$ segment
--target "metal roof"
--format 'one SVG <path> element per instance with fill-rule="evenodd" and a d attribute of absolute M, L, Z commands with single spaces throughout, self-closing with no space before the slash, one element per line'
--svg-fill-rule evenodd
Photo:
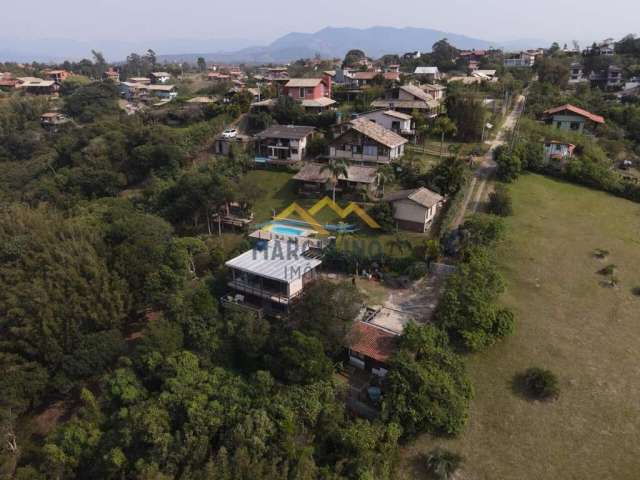
<path fill-rule="evenodd" d="M 321 265 L 321 260 L 305 257 L 301 254 L 307 250 L 303 243 L 289 242 L 270 240 L 261 251 L 256 248 L 249 250 L 238 256 L 226 262 L 226 266 L 250 273 L 258 276 L 288 283 L 298 280 L 303 274 Z"/>
<path fill-rule="evenodd" d="M 274 125 L 255 135 L 257 139 L 273 138 L 300 139 L 304 138 L 311 134 L 315 131 L 315 128 L 310 126 L 282 125 Z"/>

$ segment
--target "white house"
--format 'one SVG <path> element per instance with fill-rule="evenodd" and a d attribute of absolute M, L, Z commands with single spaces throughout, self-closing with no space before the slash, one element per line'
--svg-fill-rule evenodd
<path fill-rule="evenodd" d="M 177 88 L 173 85 L 150 85 L 146 87 L 150 94 L 159 98 L 164 99 L 172 100 L 178 96 Z"/>
<path fill-rule="evenodd" d="M 308 143 L 316 130 L 314 127 L 306 126 L 284 125 L 273 125 L 255 136 L 256 141 L 255 145 L 256 159 L 256 163 L 286 165 L 295 163 L 304 159 L 306 152 Z"/>
<path fill-rule="evenodd" d="M 414 72 L 414 75 L 421 76 L 425 76 L 429 81 L 439 80 L 441 77 L 438 67 L 434 66 L 417 66 Z"/>
<path fill-rule="evenodd" d="M 305 256 L 309 247 L 302 242 L 271 240 L 267 242 L 259 242 L 257 246 L 230 260 L 225 264 L 229 269 L 231 278 L 228 284 L 232 289 L 253 298 L 259 303 L 268 302 L 269 306 L 275 309 L 286 310 L 293 301 L 302 295 L 305 287 L 317 278 L 317 268 L 321 265 L 322 261 L 318 259 Z"/>
<path fill-rule="evenodd" d="M 164 84 L 168 83 L 171 78 L 171 75 L 167 72 L 153 72 L 148 76 L 150 76 L 151 82 L 154 84 Z"/>
<path fill-rule="evenodd" d="M 538 52 L 530 51 L 523 51 L 515 56 L 510 57 L 504 59 L 504 67 L 533 67 Z"/>
<path fill-rule="evenodd" d="M 424 233 L 428 230 L 433 220 L 444 203 L 444 197 L 423 187 L 415 189 L 396 191 L 385 196 L 384 200 L 392 204 L 393 216 L 398 228 L 406 230 Z"/>
<path fill-rule="evenodd" d="M 410 135 L 414 135 L 414 130 L 412 127 L 412 116 L 408 114 L 393 110 L 387 110 L 381 109 L 361 114 L 358 118 L 365 118 L 382 126 L 387 129 L 399 134 Z"/>

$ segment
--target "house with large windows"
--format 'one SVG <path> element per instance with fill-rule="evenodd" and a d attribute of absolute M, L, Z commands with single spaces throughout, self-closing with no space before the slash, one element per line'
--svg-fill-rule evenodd
<path fill-rule="evenodd" d="M 414 135 L 415 131 L 411 115 L 393 110 L 380 109 L 360 114 L 357 118 L 365 118 L 382 126 L 387 129 L 399 134 L 409 136 Z"/>
<path fill-rule="evenodd" d="M 284 125 L 274 125 L 255 135 L 255 161 L 259 164 L 290 165 L 299 162 L 305 158 L 308 143 L 316 130 L 314 127 L 306 126 Z"/>
<path fill-rule="evenodd" d="M 305 288 L 318 278 L 318 267 L 322 264 L 321 260 L 310 255 L 310 249 L 303 241 L 275 240 L 259 241 L 255 247 L 230 260 L 225 264 L 229 271 L 229 281 L 228 286 L 237 293 L 235 299 L 240 303 L 246 302 L 258 307 L 273 311 L 287 311 L 292 304 L 303 295 Z"/>
<path fill-rule="evenodd" d="M 430 93 L 428 93 L 422 88 L 416 85 L 404 85 L 387 90 L 384 97 L 376 100 L 371 103 L 372 108 L 382 108 L 400 111 L 404 113 L 410 114 L 415 110 L 430 115 L 436 115 L 439 109 L 445 92 L 439 89 L 438 99 Z"/>
<path fill-rule="evenodd" d="M 332 81 L 330 76 L 326 74 L 321 78 L 293 78 L 288 80 L 286 84 L 282 87 L 282 95 L 287 96 L 299 103 L 305 110 L 319 112 L 328 109 L 337 102 L 331 98 L 332 92 Z"/>
<path fill-rule="evenodd" d="M 400 158 L 404 153 L 405 146 L 409 141 L 400 135 L 366 118 L 356 118 L 346 124 L 343 132 L 330 143 L 330 157 L 344 159 L 352 163 L 373 164 L 388 164 Z"/>

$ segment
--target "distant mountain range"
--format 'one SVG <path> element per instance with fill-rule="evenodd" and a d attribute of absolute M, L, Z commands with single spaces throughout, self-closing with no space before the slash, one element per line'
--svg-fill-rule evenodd
<path fill-rule="evenodd" d="M 265 46 L 251 46 L 254 42 L 244 39 L 214 39 L 210 40 L 174 39 L 134 43 L 121 41 L 83 42 L 65 39 L 46 39 L 26 41 L 4 41 L 0 37 L 0 60 L 26 61 L 60 61 L 66 59 L 90 58 L 92 48 L 101 51 L 112 61 L 122 61 L 132 51 L 141 53 L 152 47 L 157 52 L 159 61 L 173 62 L 180 61 L 195 62 L 199 56 L 211 62 L 283 63 L 302 58 L 311 58 L 317 55 L 327 58 L 342 58 L 349 49 L 362 49 L 369 57 L 378 58 L 385 54 L 400 54 L 411 51 L 430 51 L 433 44 L 444 37 L 460 49 L 499 47 L 518 49 L 546 45 L 545 41 L 533 39 L 502 42 L 490 41 L 438 30 L 422 28 L 398 28 L 377 26 L 365 29 L 328 27 L 314 33 L 289 33 Z"/>

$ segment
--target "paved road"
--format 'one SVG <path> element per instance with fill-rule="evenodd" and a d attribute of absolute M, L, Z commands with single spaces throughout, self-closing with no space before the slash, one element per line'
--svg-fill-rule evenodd
<path fill-rule="evenodd" d="M 507 117 L 500 128 L 494 140 L 487 142 L 490 146 L 489 150 L 482 160 L 471 181 L 468 189 L 461 209 L 453 223 L 454 228 L 458 227 L 463 221 L 467 212 L 475 212 L 481 203 L 486 191 L 489 186 L 489 181 L 493 176 L 497 167 L 493 159 L 494 152 L 497 147 L 505 143 L 508 131 L 513 130 L 520 116 L 523 112 L 525 97 L 521 95 L 517 100 L 514 108 Z"/>

